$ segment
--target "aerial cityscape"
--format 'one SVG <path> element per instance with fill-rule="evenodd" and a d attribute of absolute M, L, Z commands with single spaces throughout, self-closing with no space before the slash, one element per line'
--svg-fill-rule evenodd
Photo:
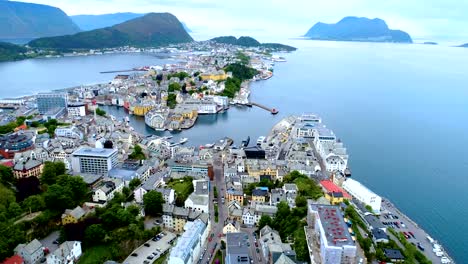
<path fill-rule="evenodd" d="M 237 5 L 206 0 L 159 3 L 86 0 L 81 4 L 64 1 L 41 0 L 24 2 L 2 0 L 0 4 L 0 117 L 0 264 L 124 263 L 213 264 L 254 263 L 288 264 L 383 263 L 466 263 L 465 221 L 468 217 L 465 172 L 468 143 L 466 136 L 466 81 L 468 37 L 448 29 L 446 36 L 431 22 L 418 20 L 419 13 L 404 12 L 401 2 L 377 7 L 367 0 L 332 15 L 314 11 L 315 17 L 299 18 L 307 12 L 274 2 L 265 14 L 250 18 L 261 5 L 253 2 L 250 10 L 235 16 L 229 11 L 239 10 Z M 322 12 L 332 12 L 336 1 L 314 3 Z M 444 19 L 454 24 L 465 19 L 456 10 Z M 440 20 L 439 13 L 428 7 L 426 15 Z M 436 5 L 441 10 L 453 10 L 458 4 Z M 285 18 L 270 18 L 283 8 Z M 271 27 L 276 27 L 280 36 L 272 36 Z M 290 28 L 279 25 L 290 20 Z M 239 19 L 238 28 L 231 24 Z"/>

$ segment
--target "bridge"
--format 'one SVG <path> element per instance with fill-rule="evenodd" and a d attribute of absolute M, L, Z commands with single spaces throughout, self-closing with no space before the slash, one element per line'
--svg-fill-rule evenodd
<path fill-rule="evenodd" d="M 270 112 L 270 113 L 274 115 L 279 113 L 279 111 L 278 110 L 274 108 L 270 108 L 261 104 L 253 102 L 251 102 L 247 105 L 251 106 L 255 106 L 263 109 Z"/>

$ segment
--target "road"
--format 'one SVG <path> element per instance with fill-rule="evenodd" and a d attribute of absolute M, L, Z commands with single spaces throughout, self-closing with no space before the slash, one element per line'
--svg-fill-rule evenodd
<path fill-rule="evenodd" d="M 250 255 L 253 261 L 253 263 L 267 263 L 267 262 L 263 255 L 263 251 L 262 250 L 259 241 L 258 243 L 258 247 L 255 246 L 255 242 L 258 240 L 254 238 L 253 234 L 256 230 L 256 228 L 241 228 L 241 231 L 247 233 L 249 237 L 250 249 Z M 257 254 L 257 249 L 259 250 Z"/>
<path fill-rule="evenodd" d="M 211 230 L 209 237 L 210 238 L 212 233 L 214 235 L 210 241 L 209 239 L 205 248 L 206 250 L 204 253 L 202 250 L 203 258 L 197 263 L 209 263 L 212 259 L 212 254 L 216 252 L 216 249 L 219 249 L 221 244 L 221 237 L 218 235 L 222 234 L 222 230 L 226 221 L 228 214 L 227 209 L 228 208 L 221 203 L 221 197 L 224 196 L 225 187 L 224 180 L 223 163 L 222 163 L 220 153 L 216 153 L 213 158 L 213 163 L 214 179 L 210 185 L 211 189 L 210 194 L 210 201 L 215 201 L 214 200 L 213 191 L 213 187 L 216 187 L 218 194 L 217 200 L 218 206 L 218 223 L 215 222 L 214 211 L 214 203 L 212 202 L 210 204 L 210 220 L 212 225 Z"/>
<path fill-rule="evenodd" d="M 40 240 L 40 241 L 44 247 L 48 248 L 51 253 L 55 251 L 58 247 L 60 245 L 52 243 L 54 242 L 54 241 L 59 239 L 59 231 L 55 231 L 51 233 L 46 237 Z"/>

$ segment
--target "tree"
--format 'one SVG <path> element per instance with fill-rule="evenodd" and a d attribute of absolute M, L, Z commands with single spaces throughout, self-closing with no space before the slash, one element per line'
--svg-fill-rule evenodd
<path fill-rule="evenodd" d="M 61 175 L 57 180 L 55 184 L 49 186 L 47 190 L 44 195 L 44 198 L 47 208 L 58 211 L 62 211 L 66 209 L 70 209 L 75 207 L 83 202 L 87 197 L 89 190 L 86 184 L 81 177 L 77 176 Z"/>
<path fill-rule="evenodd" d="M 262 215 L 259 221 L 258 225 L 258 229 L 260 230 L 264 227 L 268 225 L 269 226 L 273 225 L 272 224 L 272 220 L 270 216 L 266 215 Z"/>
<path fill-rule="evenodd" d="M 132 153 L 129 155 L 129 159 L 138 160 L 144 160 L 146 159 L 146 155 L 144 154 L 142 149 L 140 145 L 136 144 L 134 148 Z"/>
<path fill-rule="evenodd" d="M 0 182 L 3 184 L 7 186 L 13 184 L 15 180 L 12 169 L 9 167 L 2 165 L 0 165 Z"/>
<path fill-rule="evenodd" d="M 154 216 L 158 215 L 162 213 L 162 206 L 164 202 L 164 200 L 162 194 L 156 191 L 153 190 L 148 192 L 143 196 L 144 207 L 145 211 L 146 214 Z"/>
<path fill-rule="evenodd" d="M 134 178 L 130 181 L 129 186 L 130 190 L 135 190 L 136 188 L 137 187 L 141 185 L 141 180 L 138 178 Z"/>
<path fill-rule="evenodd" d="M 45 209 L 45 203 L 44 198 L 40 195 L 33 195 L 26 198 L 22 203 L 22 209 L 28 212 L 36 212 Z"/>
<path fill-rule="evenodd" d="M 53 162 L 47 161 L 44 164 L 44 165 L 40 180 L 43 185 L 45 184 L 50 185 L 54 184 L 56 181 L 58 176 L 56 172 L 55 165 Z"/>
<path fill-rule="evenodd" d="M 66 168 L 65 163 L 61 162 L 62 161 L 58 161 L 53 163 L 54 164 L 55 172 L 57 176 L 62 175 L 64 175 L 66 172 Z"/>
<path fill-rule="evenodd" d="M 297 257 L 297 259 L 301 261 L 305 261 L 310 264 L 310 257 L 307 243 L 304 230 L 302 227 L 301 229 L 299 229 L 295 232 L 294 247 Z"/>
<path fill-rule="evenodd" d="M 168 92 L 172 92 L 181 90 L 181 87 L 179 83 L 175 82 L 174 82 L 170 84 L 169 84 L 168 88 Z"/>
<path fill-rule="evenodd" d="M 88 226 L 85 231 L 84 242 L 88 245 L 97 245 L 103 242 L 106 235 L 106 231 L 105 230 L 102 226 L 102 224 L 95 224 Z"/>
<path fill-rule="evenodd" d="M 301 196 L 297 196 L 295 200 L 296 207 L 302 207 L 307 206 L 307 199 L 305 197 Z"/>
<path fill-rule="evenodd" d="M 106 116 L 106 111 L 103 110 L 99 108 L 95 108 L 97 109 L 95 110 L 97 115 L 102 116 Z"/>
<path fill-rule="evenodd" d="M 40 182 L 38 178 L 34 176 L 30 176 L 32 177 L 22 178 L 18 179 L 16 183 L 17 195 L 17 199 L 18 201 L 22 201 L 28 197 L 32 195 L 36 195 L 41 193 Z"/>

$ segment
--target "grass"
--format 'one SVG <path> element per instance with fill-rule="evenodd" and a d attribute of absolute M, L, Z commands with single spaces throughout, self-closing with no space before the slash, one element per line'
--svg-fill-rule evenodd
<path fill-rule="evenodd" d="M 215 255 L 213 259 L 213 262 L 211 263 L 217 264 L 215 263 L 224 264 L 224 259 L 223 259 L 221 250 L 218 250 Z M 217 259 L 220 262 L 216 262 Z"/>
<path fill-rule="evenodd" d="M 215 210 L 214 214 L 215 218 L 215 222 L 217 223 L 219 219 L 218 214 L 218 205 L 214 205 L 214 210 Z"/>
<path fill-rule="evenodd" d="M 169 253 L 166 253 L 153 262 L 153 264 L 161 264 L 165 263 L 165 262 L 167 258 Z"/>
<path fill-rule="evenodd" d="M 93 264 L 102 263 L 106 261 L 107 260 L 112 259 L 112 256 L 108 246 L 106 245 L 101 245 L 93 247 L 87 249 L 83 251 L 84 253 L 81 257 L 78 263 L 81 264 Z"/>
<path fill-rule="evenodd" d="M 185 177 L 182 179 L 173 179 L 166 185 L 170 188 L 174 189 L 177 198 L 176 199 L 176 205 L 179 206 L 183 206 L 185 201 L 192 192 L 194 191 L 192 181 L 194 180 L 190 177 Z"/>

